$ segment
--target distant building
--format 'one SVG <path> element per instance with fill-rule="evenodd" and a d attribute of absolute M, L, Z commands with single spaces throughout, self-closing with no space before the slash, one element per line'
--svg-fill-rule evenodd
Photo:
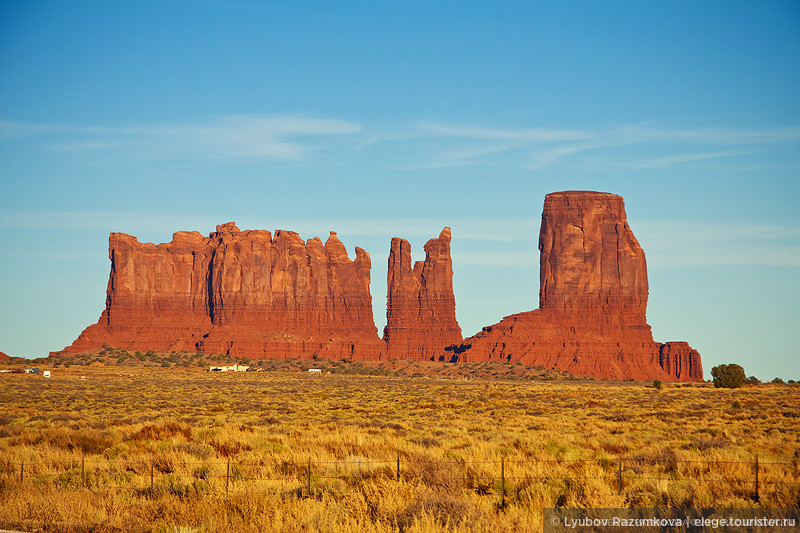
<path fill-rule="evenodd" d="M 208 371 L 217 372 L 245 372 L 249 369 L 249 365 L 241 365 L 236 364 L 229 366 L 211 366 Z"/>
<path fill-rule="evenodd" d="M 44 370 L 42 374 L 44 378 L 50 378 L 51 376 L 51 372 L 48 370 Z"/>
<path fill-rule="evenodd" d="M 322 372 L 322 370 L 321 369 L 311 368 L 307 371 L 310 373 L 315 374 L 321 374 Z"/>

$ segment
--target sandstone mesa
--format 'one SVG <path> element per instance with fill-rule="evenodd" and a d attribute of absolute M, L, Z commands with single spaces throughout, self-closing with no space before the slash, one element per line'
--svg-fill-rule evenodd
<path fill-rule="evenodd" d="M 376 359 L 382 355 L 383 347 L 372 317 L 372 302 L 369 290 L 371 262 L 368 253 L 357 247 L 355 260 L 349 259 L 345 247 L 333 231 L 324 244 L 318 237 L 304 242 L 296 232 L 277 230 L 274 236 L 268 231 L 241 231 L 232 223 L 226 223 L 205 238 L 199 232 L 176 232 L 171 242 L 161 244 L 141 243 L 133 236 L 113 232 L 109 240 L 110 274 L 105 308 L 97 324 L 88 327 L 66 351 L 78 352 L 96 349 L 104 344 L 135 350 L 185 350 L 253 357 L 282 358 L 302 357 Z"/>
<path fill-rule="evenodd" d="M 608 193 L 569 191 L 546 195 L 540 234 L 540 308 L 510 316 L 464 340 L 455 315 L 450 227 L 425 244 L 425 260 L 412 262 L 410 245 L 404 238 L 391 239 L 387 275 L 387 322 L 381 340 L 374 322 L 370 289 L 370 254 L 356 246 L 354 260 L 333 231 L 324 244 L 318 237 L 305 241 L 292 231 L 239 230 L 234 223 L 221 224 L 207 238 L 196 232 L 177 232 L 168 244 L 141 243 L 133 236 L 113 232 L 109 239 L 110 272 L 105 309 L 97 323 L 86 328 L 64 352 L 73 353 L 95 350 L 105 344 L 130 350 L 187 350 L 254 358 L 395 359 L 520 362 L 602 379 L 702 380 L 701 356 L 685 342 L 656 343 L 646 320 L 648 285 L 645 255 L 628 225 L 622 197 Z"/>

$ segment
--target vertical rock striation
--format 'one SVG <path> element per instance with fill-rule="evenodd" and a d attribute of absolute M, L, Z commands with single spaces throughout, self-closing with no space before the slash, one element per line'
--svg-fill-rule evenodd
<path fill-rule="evenodd" d="M 405 239 L 392 238 L 387 273 L 387 323 L 381 341 L 374 323 L 370 290 L 370 256 L 358 246 L 353 261 L 334 231 L 324 243 L 318 237 L 304 241 L 295 231 L 240 231 L 234 223 L 221 224 L 207 238 L 196 232 L 177 232 L 170 243 L 142 243 L 128 234 L 112 233 L 109 239 L 110 274 L 105 307 L 97 324 L 87 327 L 65 352 L 93 351 L 106 344 L 131 350 L 184 350 L 265 358 L 396 359 L 518 362 L 604 379 L 703 380 L 700 355 L 685 342 L 655 343 L 646 318 L 648 283 L 645 255 L 627 223 L 623 198 L 614 194 L 585 191 L 566 191 L 546 195 L 539 238 L 540 262 L 540 308 L 510 316 L 465 340 L 456 319 L 449 227 L 425 244 L 425 261 L 412 262 L 410 245 Z"/>
<path fill-rule="evenodd" d="M 205 238 L 197 232 L 177 232 L 169 244 L 140 243 L 134 236 L 112 232 L 109 241 L 111 268 L 105 308 L 97 324 L 88 327 L 65 352 L 79 352 L 98 348 L 104 344 L 134 350 L 194 350 L 238 356 L 283 358 L 302 357 L 378 359 L 384 349 L 373 320 L 370 291 L 370 257 L 364 250 L 356 247 L 356 259 L 350 260 L 343 244 L 333 231 L 324 245 L 318 237 L 304 242 L 297 233 L 278 230 L 273 238 L 269 231 L 240 231 L 234 223 L 226 223 Z"/>
<path fill-rule="evenodd" d="M 680 381 L 694 381 L 703 379 L 703 373 L 700 355 L 696 350 L 692 349 L 687 342 L 676 342 L 672 341 L 659 345 L 659 363 L 663 370 L 676 379 Z"/>
<path fill-rule="evenodd" d="M 424 246 L 426 260 L 412 263 L 410 243 L 404 239 L 392 238 L 388 263 L 387 288 L 387 324 L 384 331 L 387 358 L 394 359 L 437 360 L 445 355 L 445 349 L 462 341 L 462 333 L 455 316 L 455 301 L 452 282 L 453 272 L 450 250 L 451 232 L 450 227 L 445 227 L 437 238 L 430 239 Z"/>
<path fill-rule="evenodd" d="M 547 194 L 544 206 L 539 240 L 540 260 L 540 308 L 567 315 L 574 314 L 619 321 L 630 324 L 644 324 L 648 294 L 647 268 L 644 253 L 627 223 L 623 200 L 620 196 L 607 193 L 580 191 Z"/>
<path fill-rule="evenodd" d="M 569 191 L 548 194 L 545 200 L 539 241 L 540 257 L 540 307 L 532 311 L 513 315 L 467 339 L 456 350 L 459 360 L 520 362 L 602 379 L 629 379 L 692 380 L 703 379 L 698 353 L 688 347 L 662 346 L 653 341 L 651 329 L 646 322 L 648 287 L 646 264 L 644 253 L 628 225 L 622 197 L 613 194 L 587 191 Z"/>

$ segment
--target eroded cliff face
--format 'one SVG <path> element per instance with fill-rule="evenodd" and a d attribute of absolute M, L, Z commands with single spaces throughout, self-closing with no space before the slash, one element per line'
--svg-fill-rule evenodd
<path fill-rule="evenodd" d="M 388 264 L 387 289 L 387 324 L 383 331 L 387 357 L 391 359 L 437 360 L 446 355 L 446 348 L 461 342 L 462 334 L 456 319 L 453 286 L 453 270 L 450 252 L 451 232 L 450 227 L 444 227 L 438 238 L 430 239 L 424 246 L 426 259 L 412 264 L 411 247 L 406 239 L 392 238 Z"/>
<path fill-rule="evenodd" d="M 554 310 L 561 314 L 576 312 L 582 315 L 591 313 L 608 318 L 617 318 L 633 324 L 645 322 L 648 288 L 646 260 L 643 251 L 627 223 L 623 200 L 620 196 L 607 193 L 580 191 L 549 193 L 545 200 L 539 239 L 540 261 L 540 308 Z"/>
<path fill-rule="evenodd" d="M 645 255 L 628 225 L 622 197 L 608 193 L 569 191 L 548 194 L 545 200 L 540 233 L 540 308 L 510 316 L 464 341 L 456 317 L 449 227 L 425 244 L 425 261 L 412 262 L 410 243 L 397 237 L 391 240 L 387 279 L 387 322 L 382 340 L 378 338 L 371 307 L 369 254 L 358 247 L 353 261 L 334 231 L 324 243 L 318 237 L 305 241 L 292 231 L 240 231 L 234 223 L 222 224 L 206 238 L 197 232 L 177 232 L 168 244 L 141 243 L 133 236 L 112 232 L 108 243 L 111 267 L 105 308 L 98 323 L 87 328 L 65 352 L 93 351 L 106 344 L 131 350 L 187 350 L 250 357 L 285 358 L 375 359 L 386 358 L 427 360 L 519 362 L 601 379 L 676 380 L 703 380 L 700 355 L 685 342 L 655 343 L 646 318 L 648 283 Z"/>
<path fill-rule="evenodd" d="M 458 361 L 506 361 L 534 365 L 602 379 L 659 379 L 665 381 L 703 379 L 698 352 L 675 346 L 664 347 L 653 341 L 651 329 L 646 320 L 648 289 L 646 262 L 644 253 L 628 225 L 622 197 L 613 194 L 585 191 L 568 191 L 548 194 L 545 198 L 539 244 L 540 254 L 540 309 L 513 315 L 467 339 L 455 350 Z"/>
<path fill-rule="evenodd" d="M 692 349 L 688 343 L 683 341 L 677 342 L 673 341 L 659 345 L 659 364 L 666 372 L 675 378 L 680 381 L 698 381 L 703 379 L 703 373 L 700 355 L 696 350 Z"/>
<path fill-rule="evenodd" d="M 0 360 L 3 360 L 10 359 L 10 356 L 9 356 L 2 352 L 0 352 Z"/>
<path fill-rule="evenodd" d="M 318 237 L 304 242 L 297 233 L 278 230 L 273 238 L 269 231 L 240 231 L 234 223 L 222 224 L 206 238 L 197 232 L 177 232 L 171 242 L 162 244 L 142 243 L 130 235 L 112 232 L 109 241 L 111 268 L 105 309 L 98 323 L 87 328 L 66 351 L 77 352 L 95 349 L 105 344 L 133 350 L 194 350 L 238 356 L 279 358 L 302 357 L 378 359 L 384 349 L 373 320 L 370 291 L 370 257 L 364 250 L 356 247 L 356 259 L 350 260 L 343 244 L 333 231 L 324 245 Z"/>

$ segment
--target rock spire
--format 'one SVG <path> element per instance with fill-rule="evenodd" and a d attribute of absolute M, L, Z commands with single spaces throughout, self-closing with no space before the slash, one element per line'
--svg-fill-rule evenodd
<path fill-rule="evenodd" d="M 446 355 L 446 348 L 462 341 L 462 334 L 456 318 L 453 288 L 453 270 L 450 252 L 451 230 L 446 226 L 437 238 L 430 239 L 424 246 L 425 260 L 412 263 L 410 244 L 406 239 L 392 238 L 388 264 L 387 287 L 387 322 L 383 337 L 387 347 L 387 358 L 394 359 L 438 360 Z"/>

